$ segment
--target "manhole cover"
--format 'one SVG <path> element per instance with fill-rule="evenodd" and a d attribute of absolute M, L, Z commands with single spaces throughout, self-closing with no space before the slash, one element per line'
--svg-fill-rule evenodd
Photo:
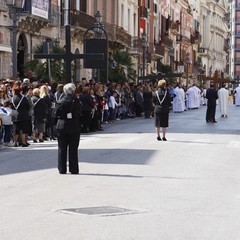
<path fill-rule="evenodd" d="M 118 215 L 129 214 L 133 214 L 138 213 L 138 211 L 129 209 L 116 207 L 110 206 L 103 206 L 99 207 L 94 207 L 80 208 L 76 208 L 64 209 L 58 210 L 65 213 L 75 213 L 79 214 L 96 215 Z"/>

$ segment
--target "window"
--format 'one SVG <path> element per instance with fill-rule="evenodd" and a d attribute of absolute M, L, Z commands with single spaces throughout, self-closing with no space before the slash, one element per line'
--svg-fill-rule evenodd
<path fill-rule="evenodd" d="M 235 17 L 236 21 L 240 21 L 240 11 L 236 11 L 236 16 Z"/>
<path fill-rule="evenodd" d="M 235 61 L 240 62 L 240 52 L 235 52 Z"/>
<path fill-rule="evenodd" d="M 240 24 L 236 24 L 236 34 L 239 35 L 240 35 Z"/>
<path fill-rule="evenodd" d="M 147 8 L 150 9 L 151 5 L 151 0 L 147 0 Z"/>
<path fill-rule="evenodd" d="M 235 75 L 240 75 L 240 65 L 235 65 Z"/>
<path fill-rule="evenodd" d="M 154 4 L 154 12 L 156 15 L 158 11 L 157 4 Z"/>

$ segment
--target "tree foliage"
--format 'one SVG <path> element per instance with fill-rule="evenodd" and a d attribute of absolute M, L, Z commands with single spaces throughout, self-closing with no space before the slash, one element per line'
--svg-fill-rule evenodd
<path fill-rule="evenodd" d="M 135 79 L 136 75 L 135 70 L 134 72 L 132 60 L 128 52 L 119 50 L 114 50 L 112 54 L 112 58 L 109 61 L 109 80 L 113 82 L 127 82 L 131 79 Z"/>
<path fill-rule="evenodd" d="M 48 61 L 44 59 L 35 59 L 33 60 L 28 62 L 24 65 L 24 69 L 26 72 L 29 71 L 33 72 L 37 79 L 42 82 L 49 82 L 50 79 L 48 65 Z M 66 78 L 65 65 L 64 61 L 62 59 L 56 60 L 52 60 L 51 58 L 50 63 L 51 80 L 52 80 L 59 83 L 64 82 L 65 78 Z M 52 53 L 64 53 L 65 49 L 60 47 L 56 45 L 53 45 L 52 49 Z M 43 44 L 36 46 L 35 54 L 36 53 L 42 53 L 44 52 L 44 48 Z"/>

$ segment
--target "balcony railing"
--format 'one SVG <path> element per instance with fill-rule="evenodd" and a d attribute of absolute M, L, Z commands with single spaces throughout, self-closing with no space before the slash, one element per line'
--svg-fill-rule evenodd
<path fill-rule="evenodd" d="M 159 44 L 155 45 L 155 54 L 157 54 L 163 56 L 164 56 L 165 47 Z"/>
<path fill-rule="evenodd" d="M 144 6 L 140 6 L 139 10 L 139 14 L 140 18 L 148 18 L 148 11 L 146 7 Z"/>
<path fill-rule="evenodd" d="M 132 46 L 132 39 L 131 35 L 126 32 L 123 28 L 118 26 L 114 24 L 106 23 L 104 23 L 104 27 L 108 35 L 108 37 L 109 41 L 113 41 L 118 42 L 124 45 L 126 45 L 130 47 Z"/>
<path fill-rule="evenodd" d="M 83 28 L 86 29 L 93 27 L 94 19 L 94 17 L 85 13 L 85 12 L 74 10 L 72 10 L 70 14 L 71 18 L 71 25 L 74 26 L 78 26 Z"/>

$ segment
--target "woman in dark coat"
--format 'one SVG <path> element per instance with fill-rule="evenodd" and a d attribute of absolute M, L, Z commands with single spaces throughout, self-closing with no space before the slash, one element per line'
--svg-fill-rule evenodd
<path fill-rule="evenodd" d="M 56 128 L 58 136 L 58 170 L 60 174 L 66 174 L 67 170 L 67 152 L 69 157 L 69 172 L 72 174 L 79 174 L 78 157 L 78 149 L 80 137 L 80 125 L 81 105 L 79 99 L 75 96 L 75 92 L 76 88 L 74 84 L 69 83 L 64 86 L 64 91 L 65 95 L 63 99 L 61 99 L 57 107 L 56 111 L 56 115 L 57 119 Z"/>
<path fill-rule="evenodd" d="M 33 109 L 33 115 L 32 119 L 33 123 L 33 142 L 37 143 L 35 142 L 37 142 L 36 136 L 37 138 L 37 133 L 39 136 L 39 142 L 44 142 L 43 138 L 46 126 L 47 114 L 47 105 L 44 99 L 42 98 L 40 98 L 40 89 L 36 88 L 33 91 L 32 101 L 34 106 Z"/>
<path fill-rule="evenodd" d="M 162 141 L 167 141 L 166 136 L 166 131 L 169 124 L 169 112 L 171 105 L 171 97 L 168 90 L 166 86 L 166 81 L 163 79 L 158 82 L 158 86 L 159 88 L 156 92 L 153 99 L 153 103 L 155 107 L 154 111 L 155 119 L 155 124 L 157 136 L 157 140 L 159 141 L 164 140 Z M 162 128 L 162 131 L 163 137 L 161 140 L 160 132 L 160 128 Z"/>
<path fill-rule="evenodd" d="M 153 98 L 151 89 L 149 85 L 147 85 L 144 90 L 143 93 L 143 102 L 144 110 L 145 118 L 150 118 L 152 110 L 153 110 L 152 103 L 152 98 Z"/>
<path fill-rule="evenodd" d="M 92 111 L 94 107 L 94 102 L 90 94 L 90 90 L 88 86 L 85 86 L 83 89 L 82 93 L 79 98 L 82 103 L 82 120 L 81 118 L 82 124 L 82 128 L 81 132 L 83 133 L 87 133 L 89 132 L 90 124 L 92 117 Z"/>
<path fill-rule="evenodd" d="M 13 108 L 17 111 L 17 115 L 15 119 L 13 119 L 14 127 L 15 131 L 14 136 L 14 146 L 17 147 L 17 143 L 19 139 L 19 135 L 20 136 L 20 140 L 22 147 L 28 147 L 28 145 L 26 139 L 29 130 L 28 127 L 29 115 L 29 111 L 31 107 L 26 97 L 21 94 L 22 89 L 20 85 L 15 85 L 13 88 L 13 93 L 14 95 L 12 100 Z"/>

